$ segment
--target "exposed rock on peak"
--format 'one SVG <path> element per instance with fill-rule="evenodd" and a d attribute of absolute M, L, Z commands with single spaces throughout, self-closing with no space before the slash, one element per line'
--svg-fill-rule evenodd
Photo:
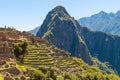
<path fill-rule="evenodd" d="M 55 45 L 60 48 L 66 50 L 64 51 L 69 51 L 73 57 L 74 56 L 81 57 L 83 60 L 89 64 L 92 64 L 91 58 L 89 52 L 89 50 L 88 50 L 86 45 L 79 34 L 78 28 L 80 28 L 80 26 L 78 22 L 68 14 L 64 7 L 60 6 L 55 7 L 52 11 L 51 10 L 48 14 L 37 34 L 37 36 L 47 39 L 47 40 Z"/>

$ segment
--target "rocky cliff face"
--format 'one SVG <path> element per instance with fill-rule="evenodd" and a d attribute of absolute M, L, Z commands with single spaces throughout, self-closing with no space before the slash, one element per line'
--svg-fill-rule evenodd
<path fill-rule="evenodd" d="M 113 69 L 116 70 L 120 75 L 120 61 L 119 63 L 120 59 L 120 37 L 106 34 L 106 33 L 96 31 L 96 32 L 91 31 L 88 29 L 84 27 L 79 30 L 82 37 L 86 43 L 88 48 L 89 49 L 92 56 L 96 56 L 100 61 L 105 62 L 109 62 Z"/>
<path fill-rule="evenodd" d="M 38 32 L 37 35 L 38 36 L 48 40 L 48 41 L 52 43 L 58 47 L 65 50 L 65 51 L 69 51 L 71 54 L 71 56 L 76 56 L 82 58 L 86 63 L 91 64 L 92 64 L 92 61 L 90 56 L 89 51 L 85 43 L 82 39 L 80 35 L 79 34 L 78 27 L 80 27 L 80 26 L 77 21 L 72 18 L 62 6 L 58 6 L 55 8 L 51 11 L 50 11 L 46 17 L 46 18 L 41 26 L 41 27 Z"/>

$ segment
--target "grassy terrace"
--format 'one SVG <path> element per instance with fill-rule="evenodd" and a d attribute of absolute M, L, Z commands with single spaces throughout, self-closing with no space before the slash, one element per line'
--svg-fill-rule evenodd
<path fill-rule="evenodd" d="M 78 64 L 76 64 L 76 62 L 72 59 L 74 58 L 67 57 L 65 56 L 67 55 L 63 56 L 65 54 L 61 53 L 62 54 L 60 57 L 60 53 L 58 53 L 56 52 L 57 48 L 52 48 L 52 46 L 50 46 L 48 47 L 47 45 L 43 44 L 38 46 L 32 45 L 31 44 L 28 48 L 28 53 L 24 58 L 24 64 L 36 67 L 43 66 L 47 66 L 45 67 L 51 66 L 57 68 L 58 68 L 63 71 L 63 70 L 70 71 L 69 67 L 70 68 L 75 68 L 75 70 L 78 70 Z"/>

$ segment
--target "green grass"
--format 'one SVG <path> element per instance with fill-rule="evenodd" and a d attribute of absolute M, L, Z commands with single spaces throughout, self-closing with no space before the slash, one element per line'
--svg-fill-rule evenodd
<path fill-rule="evenodd" d="M 2 73 L 1 75 L 0 73 L 0 80 L 4 80 L 3 77 Z"/>
<path fill-rule="evenodd" d="M 28 71 L 27 70 L 24 65 L 17 65 L 15 66 L 24 72 Z"/>

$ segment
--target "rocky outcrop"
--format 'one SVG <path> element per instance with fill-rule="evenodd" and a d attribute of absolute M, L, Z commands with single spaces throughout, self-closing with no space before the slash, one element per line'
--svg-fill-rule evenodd
<path fill-rule="evenodd" d="M 87 45 L 88 49 L 89 49 L 92 56 L 96 56 L 100 61 L 105 62 L 109 62 L 113 69 L 116 70 L 120 75 L 120 61 L 119 63 L 120 59 L 120 37 L 111 35 L 98 31 L 94 31 L 94 32 L 90 30 L 87 28 L 84 27 L 79 30 L 82 37 Z"/>
<path fill-rule="evenodd" d="M 41 26 L 41 27 L 38 32 L 37 35 L 38 36 L 48 40 L 51 43 L 62 49 L 66 50 L 64 51 L 69 51 L 71 54 L 71 56 L 76 56 L 82 58 L 86 63 L 91 64 L 92 64 L 92 62 L 89 51 L 85 43 L 82 39 L 80 35 L 79 34 L 78 27 L 80 26 L 77 21 L 68 14 L 64 7 L 60 6 L 58 6 L 55 8 L 51 11 L 50 11 L 46 17 L 46 18 Z"/>
<path fill-rule="evenodd" d="M 6 69 L 7 72 L 13 75 L 18 75 L 22 72 L 20 70 L 15 67 L 11 67 L 13 68 Z"/>

